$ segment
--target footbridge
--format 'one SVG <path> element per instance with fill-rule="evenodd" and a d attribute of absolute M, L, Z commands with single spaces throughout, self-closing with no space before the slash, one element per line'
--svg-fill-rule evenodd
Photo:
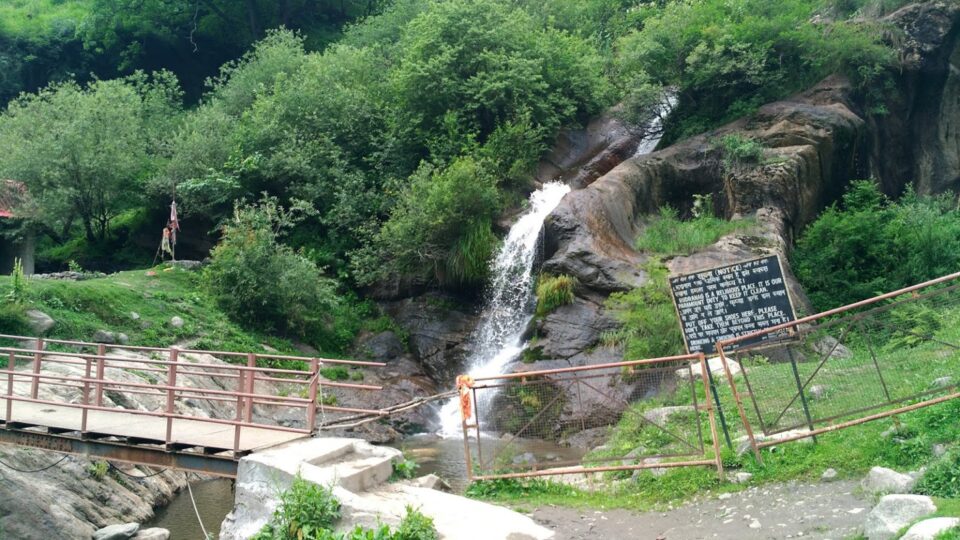
<path fill-rule="evenodd" d="M 378 417 L 385 411 L 340 405 L 336 400 L 350 394 L 376 392 L 381 386 L 334 380 L 362 369 L 381 367 L 382 363 L 283 355 L 114 345 L 1 334 L 0 360 L 0 443 L 39 448 L 100 459 L 184 470 L 229 477 L 235 477 L 239 459 L 250 453 L 315 435 L 319 418 Z"/>

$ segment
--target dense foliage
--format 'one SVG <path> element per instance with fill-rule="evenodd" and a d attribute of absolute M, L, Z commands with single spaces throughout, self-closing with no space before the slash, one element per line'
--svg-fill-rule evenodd
<path fill-rule="evenodd" d="M 951 196 L 921 197 L 910 191 L 895 202 L 888 199 L 881 193 L 874 182 L 865 180 L 852 183 L 841 204 L 830 207 L 806 229 L 797 244 L 792 260 L 794 270 L 817 310 L 824 310 L 857 301 L 957 271 L 960 266 L 960 212 Z"/>
<path fill-rule="evenodd" d="M 893 8 L 900 0 L 704 0 L 696 2 L 661 0 L 325 0 L 321 1 L 131 0 L 11 0 L 0 7 L 0 64 L 10 76 L 0 81 L 0 100 L 7 100 L 23 89 L 39 91 L 12 100 L 0 119 L 0 176 L 23 180 L 33 198 L 20 214 L 41 235 L 39 263 L 44 270 L 77 258 L 85 267 L 116 269 L 150 261 L 170 198 L 176 193 L 189 238 L 224 230 L 227 242 L 216 258 L 235 264 L 257 263 L 270 279 L 293 272 L 298 284 L 317 276 L 320 290 L 256 291 L 257 300 L 226 292 L 250 284 L 262 288 L 273 281 L 232 275 L 219 263 L 219 295 L 234 316 L 246 324 L 296 335 L 319 335 L 349 291 L 393 281 L 477 290 L 486 277 L 487 262 L 497 243 L 494 224 L 503 211 L 524 201 L 537 160 L 562 127 L 578 125 L 619 100 L 628 118 L 641 121 L 668 92 L 675 92 L 678 104 L 667 129 L 674 138 L 710 127 L 840 70 L 865 89 L 884 88 L 878 82 L 895 58 L 881 42 L 883 29 L 865 19 Z M 243 254 L 230 234 L 236 200 L 257 200 L 265 193 L 287 208 L 296 200 L 307 201 L 315 212 Z M 251 306 L 272 306 L 282 298 L 292 300 L 294 316 L 272 312 L 253 320 Z M 749 141 L 721 141 L 735 159 L 757 155 Z M 208 247 L 201 239 L 193 254 L 200 258 Z"/>

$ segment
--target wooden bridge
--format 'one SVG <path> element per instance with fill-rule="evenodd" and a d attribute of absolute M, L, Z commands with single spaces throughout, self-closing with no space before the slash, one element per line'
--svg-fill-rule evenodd
<path fill-rule="evenodd" d="M 0 410 L 0 443 L 28 446 L 93 458 L 187 470 L 222 476 L 236 476 L 237 461 L 246 454 L 316 434 L 318 408 L 323 415 L 358 414 L 377 415 L 382 411 L 326 404 L 334 393 L 380 391 L 380 386 L 333 381 L 323 377 L 323 367 L 382 367 L 381 363 L 266 354 L 127 346 L 5 335 L 0 338 L 14 346 L 0 347 Z"/>

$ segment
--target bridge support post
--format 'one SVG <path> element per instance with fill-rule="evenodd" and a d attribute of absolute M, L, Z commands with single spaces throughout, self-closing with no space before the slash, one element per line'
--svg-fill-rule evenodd
<path fill-rule="evenodd" d="M 12 406 L 13 400 L 8 398 L 13 396 L 14 390 L 14 373 L 16 365 L 16 355 L 14 352 L 10 352 L 8 362 L 7 388 L 6 413 L 5 421 L 8 427 L 12 419 Z"/>
<path fill-rule="evenodd" d="M 308 393 L 310 401 L 307 407 L 307 426 L 311 433 L 315 432 L 316 426 L 317 395 L 319 380 L 319 360 L 316 358 L 311 358 L 311 375 L 309 391 Z"/>
<path fill-rule="evenodd" d="M 166 414 L 166 434 L 165 441 L 168 445 L 172 443 L 172 436 L 173 418 L 175 398 L 175 390 L 177 374 L 178 358 L 178 350 L 175 348 L 171 348 L 169 357 L 171 362 L 168 370 Z"/>
<path fill-rule="evenodd" d="M 236 420 L 235 428 L 233 449 L 235 454 L 240 451 L 241 423 L 243 421 L 245 400 L 243 396 L 244 390 L 247 387 L 245 383 L 247 374 L 245 370 L 238 370 L 238 392 L 237 396 L 235 420 Z"/>
<path fill-rule="evenodd" d="M 97 407 L 102 407 L 103 403 L 103 382 L 105 375 L 105 344 L 98 344 L 97 349 L 96 385 L 95 396 L 95 402 Z"/>
<path fill-rule="evenodd" d="M 38 398 L 39 382 L 39 376 L 41 369 L 43 345 L 43 337 L 38 337 L 35 342 L 36 353 L 34 354 L 33 373 L 33 377 L 31 385 L 31 396 L 34 400 Z"/>
<path fill-rule="evenodd" d="M 246 373 L 247 378 L 245 386 L 241 384 L 241 392 L 245 392 L 248 394 L 254 394 L 255 372 L 251 370 Z M 253 404 L 254 406 L 252 395 L 245 398 L 245 404 L 244 421 L 250 423 L 252 420 Z M 256 355 L 253 353 L 248 353 L 247 358 L 247 368 L 256 368 Z"/>

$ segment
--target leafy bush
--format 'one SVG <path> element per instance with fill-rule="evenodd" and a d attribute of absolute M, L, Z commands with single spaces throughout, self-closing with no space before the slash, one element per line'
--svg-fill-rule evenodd
<path fill-rule="evenodd" d="M 23 306 L 13 302 L 5 302 L 0 305 L 0 333 L 14 335 L 31 335 L 30 323 L 24 313 L 25 310 Z"/>
<path fill-rule="evenodd" d="M 341 504 L 334 496 L 331 488 L 327 488 L 308 482 L 297 476 L 290 489 L 281 494 L 279 506 L 274 513 L 269 523 L 255 536 L 253 540 L 303 540 L 312 539 L 323 540 L 336 538 L 329 533 L 341 516 L 340 510 Z"/>
<path fill-rule="evenodd" d="M 537 303 L 537 314 L 542 316 L 561 306 L 570 304 L 574 302 L 574 292 L 579 281 L 574 277 L 566 275 L 553 276 L 545 274 L 541 274 L 538 280 L 536 289 Z"/>
<path fill-rule="evenodd" d="M 332 381 L 340 381 L 350 379 L 350 374 L 347 368 L 343 366 L 334 366 L 332 367 L 328 367 L 320 368 L 320 374 L 325 378 Z"/>
<path fill-rule="evenodd" d="M 404 458 L 402 459 L 394 460 L 392 464 L 393 471 L 390 479 L 396 480 L 405 479 L 412 479 L 414 476 L 419 466 L 415 461 Z"/>
<path fill-rule="evenodd" d="M 642 232 L 636 243 L 637 249 L 663 256 L 687 255 L 701 248 L 711 245 L 725 235 L 752 226 L 749 221 L 739 220 L 729 221 L 714 217 L 709 210 L 701 212 L 700 216 L 688 221 L 681 221 L 676 210 L 668 205 L 661 208 L 658 216 L 652 220 Z"/>
<path fill-rule="evenodd" d="M 722 137 L 719 141 L 719 145 L 723 152 L 723 165 L 725 170 L 730 171 L 748 164 L 760 164 L 763 160 L 765 147 L 760 143 L 753 139 L 739 134 L 732 134 Z"/>
<path fill-rule="evenodd" d="M 949 196 L 921 197 L 909 191 L 896 202 L 887 199 L 873 181 L 864 180 L 851 183 L 840 204 L 829 207 L 802 233 L 792 257 L 792 266 L 817 310 L 824 310 L 854 302 L 953 272 L 960 266 L 960 213 Z"/>
<path fill-rule="evenodd" d="M 940 459 L 932 464 L 917 484 L 914 490 L 916 493 L 945 498 L 960 498 L 960 449 L 954 448 Z"/>
<path fill-rule="evenodd" d="M 267 197 L 255 204 L 245 206 L 237 205 L 232 220 L 223 226 L 223 239 L 211 254 L 211 263 L 204 271 L 205 282 L 221 308 L 228 316 L 249 327 L 265 331 L 277 331 L 298 336 L 324 349 L 339 351 L 348 346 L 359 324 L 346 301 L 336 294 L 336 282 L 323 276 L 314 263 L 279 241 L 281 234 L 292 226 L 309 208 L 300 203 L 289 210 L 278 205 L 276 199 Z"/>
<path fill-rule="evenodd" d="M 367 529 L 359 525 L 347 533 L 338 533 L 332 530 L 341 517 L 341 504 L 334 496 L 331 488 L 325 488 L 306 481 L 298 476 L 290 489 L 281 494 L 281 501 L 270 522 L 254 536 L 251 540 L 438 540 L 438 535 L 431 519 L 411 507 L 406 507 L 406 513 L 395 531 L 391 531 L 390 527 L 383 525 L 375 529 Z"/>
<path fill-rule="evenodd" d="M 607 301 L 607 306 L 614 311 L 615 316 L 623 326 L 618 330 L 605 333 L 602 337 L 604 344 L 610 346 L 623 345 L 625 359 L 630 360 L 664 357 L 682 353 L 684 346 L 679 323 L 673 303 L 667 279 L 667 270 L 660 261 L 653 259 L 644 267 L 648 275 L 647 283 L 631 291 L 612 294 Z"/>

